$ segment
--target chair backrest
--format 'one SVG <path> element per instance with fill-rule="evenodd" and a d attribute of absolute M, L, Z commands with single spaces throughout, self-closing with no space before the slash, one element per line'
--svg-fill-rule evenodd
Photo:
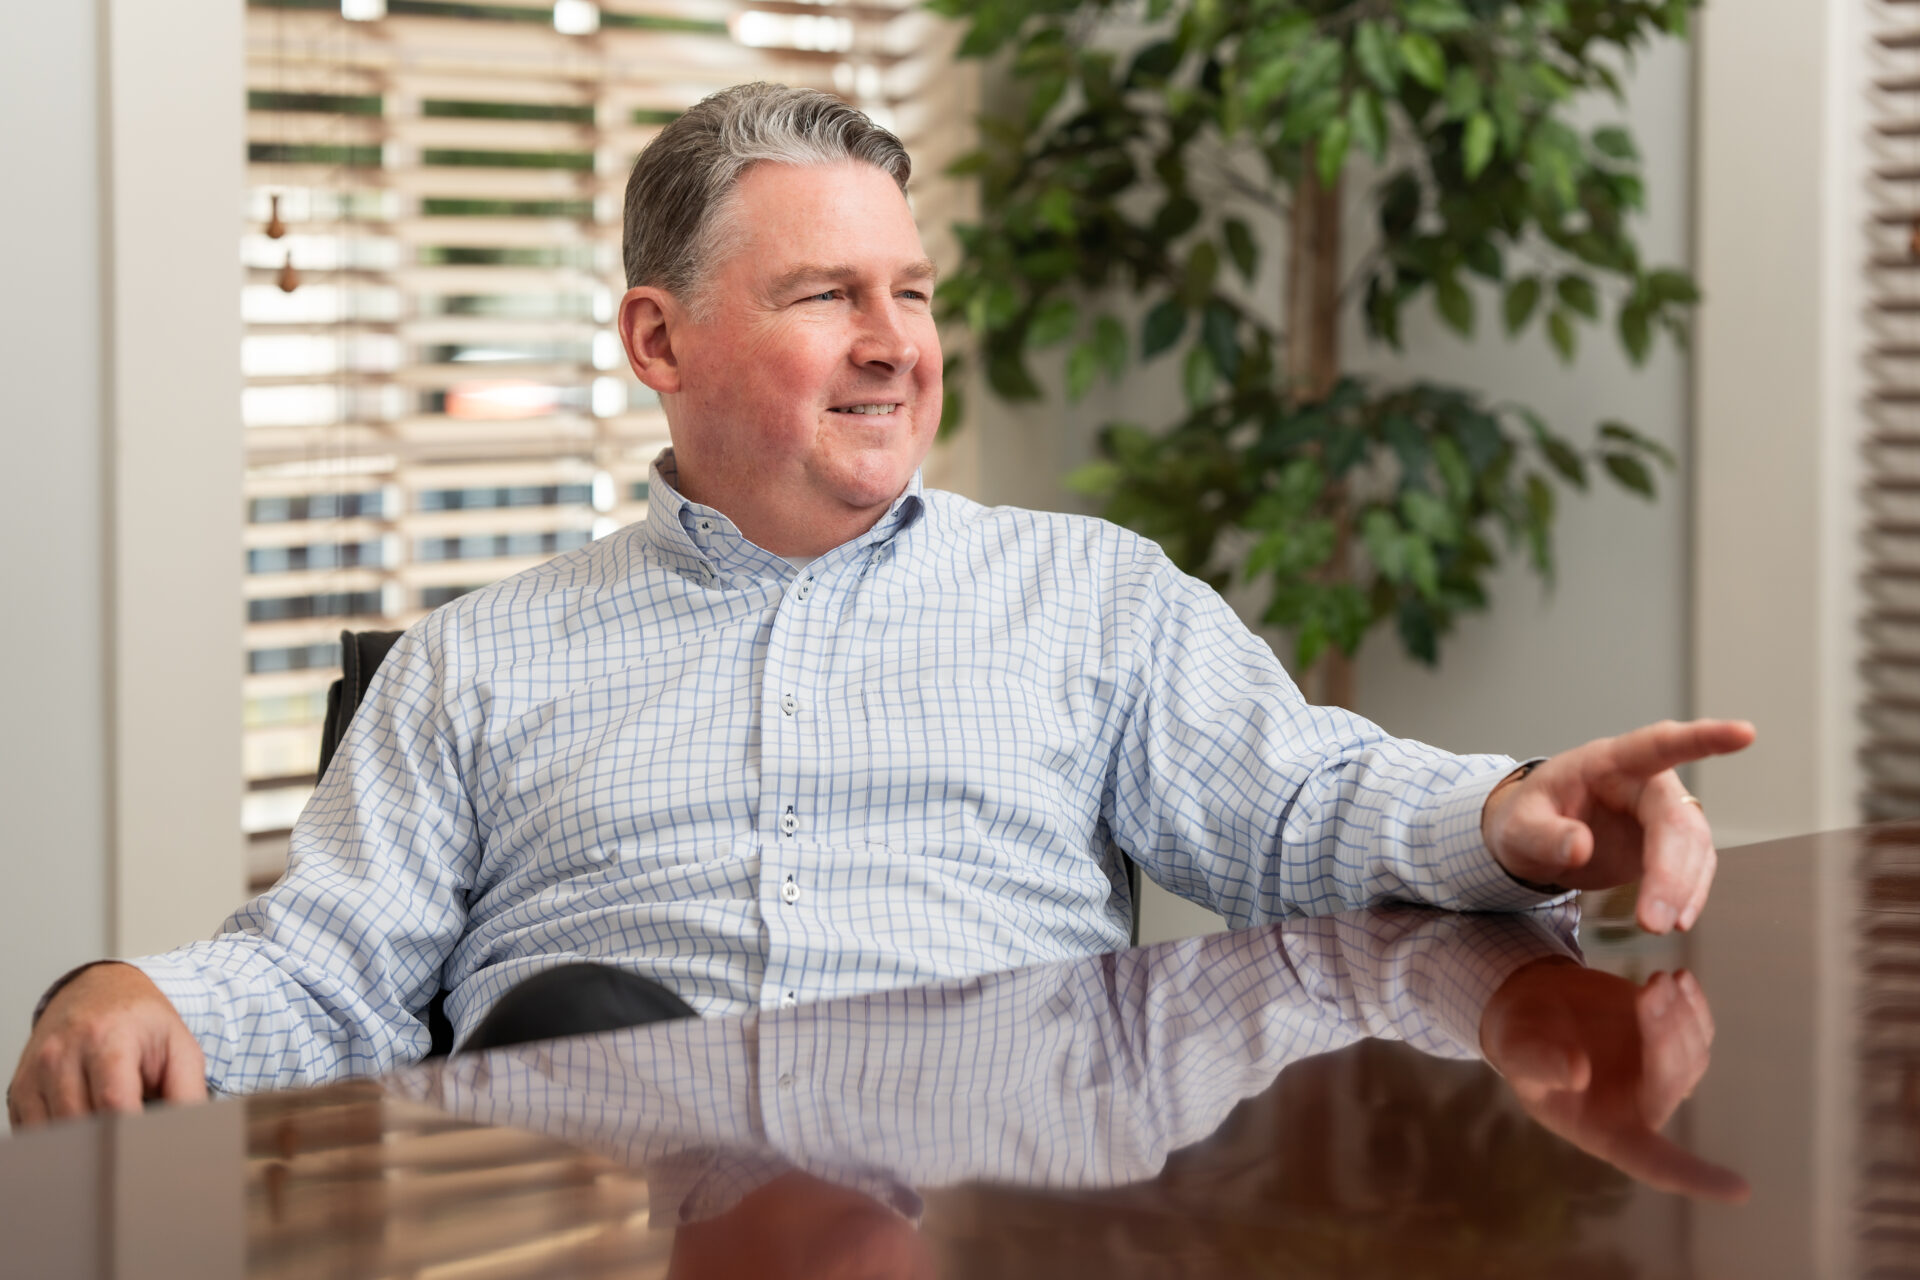
<path fill-rule="evenodd" d="M 343 631 L 341 635 L 342 676 L 329 686 L 326 717 L 320 747 L 318 775 L 324 777 L 328 766 L 355 712 L 362 701 L 381 662 L 403 633 L 399 631 Z"/>

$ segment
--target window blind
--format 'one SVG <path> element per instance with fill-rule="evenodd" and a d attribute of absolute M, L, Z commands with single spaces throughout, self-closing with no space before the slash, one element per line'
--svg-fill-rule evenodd
<path fill-rule="evenodd" d="M 649 462 L 667 438 L 655 398 L 630 373 L 610 321 L 624 288 L 620 246 L 623 187 L 634 156 L 662 126 L 712 90 L 760 79 L 830 90 L 896 131 L 916 158 L 915 209 L 935 258 L 951 260 L 948 229 L 963 194 L 940 171 L 969 143 L 971 90 L 952 60 L 952 29 L 910 4 L 716 0 L 561 0 L 551 6 L 460 0 L 252 0 L 247 13 L 248 186 L 243 203 L 243 419 L 246 439 L 244 811 L 255 884 L 276 878 L 284 864 L 285 835 L 312 788 L 327 686 L 338 674 L 340 630 L 401 629 L 434 607 L 644 516 Z"/>
<path fill-rule="evenodd" d="M 1867 186 L 1870 213 L 1865 254 L 1868 285 L 1868 440 L 1865 617 L 1863 770 L 1866 788 L 1861 805 L 1868 821 L 1920 815 L 1920 4 L 1905 0 L 1866 0 L 1874 78 L 1868 93 L 1871 169 Z"/>

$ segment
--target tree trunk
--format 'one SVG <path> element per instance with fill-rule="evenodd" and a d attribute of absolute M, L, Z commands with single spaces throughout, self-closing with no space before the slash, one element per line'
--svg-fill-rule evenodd
<path fill-rule="evenodd" d="M 1330 187 L 1321 184 L 1311 150 L 1305 158 L 1304 173 L 1293 194 L 1286 274 L 1286 357 L 1291 396 L 1296 404 L 1313 402 L 1329 394 L 1339 378 L 1339 303 L 1341 242 L 1339 181 Z M 1349 708 L 1353 705 L 1353 664 L 1346 655 L 1330 647 L 1308 672 L 1300 673 L 1304 692 L 1313 702 Z M 1350 524 L 1337 491 L 1332 495 L 1336 511 L 1336 546 L 1328 577 L 1337 581 L 1345 572 L 1351 538 Z"/>

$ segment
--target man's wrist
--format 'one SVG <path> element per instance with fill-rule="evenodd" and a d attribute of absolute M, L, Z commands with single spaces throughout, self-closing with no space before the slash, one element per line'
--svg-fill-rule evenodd
<path fill-rule="evenodd" d="M 124 961 L 104 959 L 84 963 L 68 971 L 52 983 L 41 996 L 35 1006 L 31 1016 L 30 1029 L 36 1025 L 52 1001 L 77 978 L 90 970 L 107 965 L 124 965 Z"/>

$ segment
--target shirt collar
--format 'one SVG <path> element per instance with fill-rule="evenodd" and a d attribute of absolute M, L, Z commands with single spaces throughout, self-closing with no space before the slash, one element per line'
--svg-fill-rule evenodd
<path fill-rule="evenodd" d="M 649 543 L 683 568 L 710 569 L 720 575 L 784 579 L 794 572 L 785 559 L 749 541 L 731 520 L 717 509 L 688 500 L 676 489 L 677 469 L 670 446 L 655 458 L 650 472 L 645 530 Z M 905 489 L 872 528 L 844 546 L 874 546 L 886 542 L 915 523 L 925 511 L 922 476 L 917 468 Z M 833 556 L 840 547 L 820 557 Z"/>

